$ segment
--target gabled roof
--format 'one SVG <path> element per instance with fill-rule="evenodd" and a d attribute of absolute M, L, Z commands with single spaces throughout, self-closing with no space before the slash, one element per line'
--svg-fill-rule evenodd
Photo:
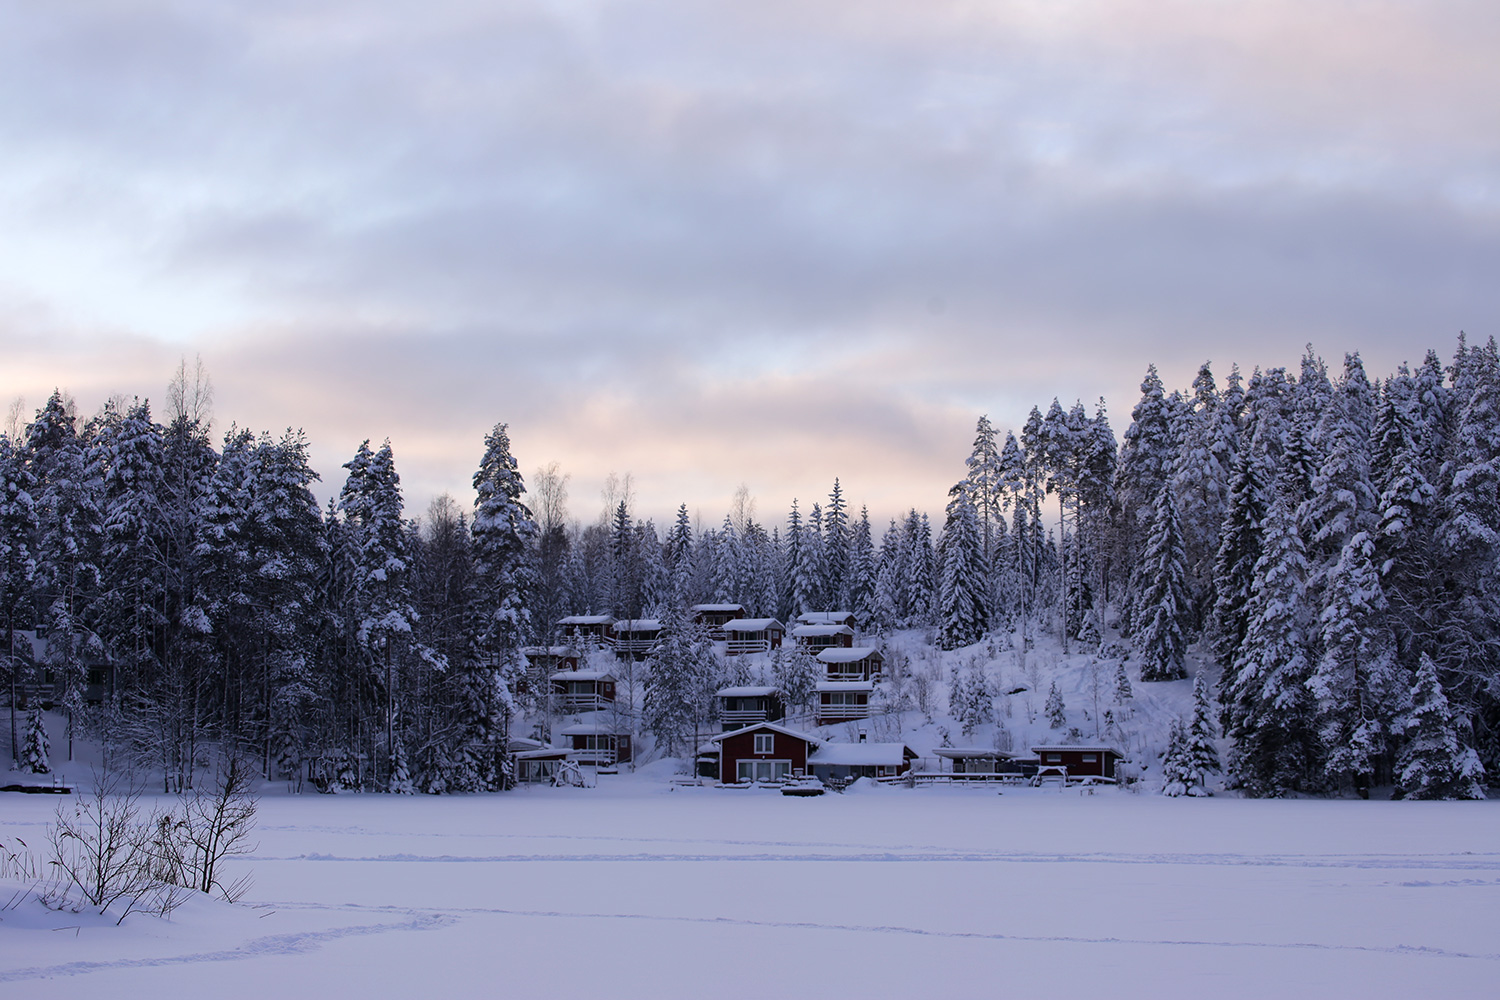
<path fill-rule="evenodd" d="M 719 627 L 726 632 L 749 632 L 766 631 L 773 628 L 785 631 L 785 626 L 774 618 L 759 618 L 755 619 L 742 618 L 730 620 Z"/>
<path fill-rule="evenodd" d="M 794 637 L 804 637 L 842 635 L 846 634 L 851 636 L 855 633 L 849 626 L 840 624 L 804 624 L 796 627 L 791 631 Z"/>
<path fill-rule="evenodd" d="M 834 647 L 820 651 L 816 657 L 822 663 L 843 663 L 856 662 L 871 657 L 875 657 L 883 660 L 884 658 L 880 651 L 872 647 Z"/>
<path fill-rule="evenodd" d="M 846 624 L 857 616 L 851 611 L 805 612 L 799 615 L 797 619 L 799 623 L 810 625 L 831 624 Z"/>
<path fill-rule="evenodd" d="M 627 632 L 658 631 L 662 629 L 662 624 L 659 620 L 649 619 L 641 619 L 637 620 L 616 620 L 613 625 L 616 632 Z"/>
<path fill-rule="evenodd" d="M 777 694 L 777 688 L 768 686 L 739 686 L 737 687 L 727 687 L 716 691 L 716 697 L 767 697 Z"/>
<path fill-rule="evenodd" d="M 615 620 L 612 615 L 606 614 L 599 615 L 575 615 L 559 619 L 558 625 L 579 625 L 612 624 Z"/>
<path fill-rule="evenodd" d="M 734 603 L 720 604 L 710 604 L 696 604 L 690 607 L 689 611 L 698 612 L 743 612 L 746 608 L 741 604 Z"/>
<path fill-rule="evenodd" d="M 726 738 L 762 730 L 769 730 L 802 740 L 814 746 L 820 746 L 824 742 L 817 737 L 770 722 L 761 722 L 735 730 L 717 735 L 710 738 L 710 743 L 720 743 Z"/>

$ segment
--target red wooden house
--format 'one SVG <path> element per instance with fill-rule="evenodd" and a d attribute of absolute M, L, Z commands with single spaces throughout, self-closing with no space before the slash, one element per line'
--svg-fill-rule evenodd
<path fill-rule="evenodd" d="M 1115 779 L 1115 764 L 1125 757 L 1113 747 L 1101 745 L 1048 745 L 1032 747 L 1031 752 L 1036 755 L 1041 769 L 1065 767 L 1067 778 L 1094 777 Z"/>
<path fill-rule="evenodd" d="M 883 678 L 884 655 L 874 648 L 856 646 L 844 648 L 828 648 L 818 653 L 817 658 L 823 665 L 825 681 L 874 681 Z"/>
<path fill-rule="evenodd" d="M 710 742 L 719 746 L 719 781 L 726 784 L 760 781 L 784 780 L 796 774 L 807 774 L 809 754 L 823 742 L 815 737 L 769 722 L 763 722 L 712 737 Z"/>
<path fill-rule="evenodd" d="M 709 638 L 713 641 L 725 641 L 726 637 L 722 629 L 723 625 L 730 621 L 745 617 L 747 610 L 743 605 L 734 603 L 710 604 L 695 604 L 689 609 L 693 617 L 693 622 L 709 629 Z"/>
<path fill-rule="evenodd" d="M 873 692 L 873 683 L 866 681 L 825 681 L 816 684 L 815 724 L 820 726 L 868 718 L 870 714 L 870 699 Z"/>
<path fill-rule="evenodd" d="M 815 653 L 828 648 L 849 648 L 853 646 L 854 631 L 846 625 L 821 624 L 819 625 L 799 625 L 792 629 L 793 639 L 798 645 Z"/>
<path fill-rule="evenodd" d="M 623 659 L 632 656 L 638 661 L 646 659 L 656 648 L 662 632 L 662 623 L 658 620 L 650 619 L 616 620 L 611 627 L 616 657 Z"/>
<path fill-rule="evenodd" d="M 780 647 L 786 630 L 784 625 L 774 618 L 747 619 L 739 618 L 725 623 L 721 628 L 726 636 L 726 655 L 767 652 Z"/>
<path fill-rule="evenodd" d="M 617 678 L 606 671 L 592 670 L 585 671 L 576 670 L 555 672 L 550 678 L 561 711 L 569 715 L 611 708 L 615 703 Z"/>
<path fill-rule="evenodd" d="M 589 641 L 599 644 L 604 644 L 612 641 L 613 637 L 612 626 L 616 620 L 610 614 L 600 615 L 575 615 L 564 617 L 558 621 L 558 629 L 564 637 L 579 641 Z"/>

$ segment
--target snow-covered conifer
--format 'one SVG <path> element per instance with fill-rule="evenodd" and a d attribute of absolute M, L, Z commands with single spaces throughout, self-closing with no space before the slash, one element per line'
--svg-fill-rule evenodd
<path fill-rule="evenodd" d="M 940 546 L 941 574 L 938 605 L 940 627 L 940 645 L 945 649 L 953 649 L 976 642 L 983 636 L 986 625 L 982 541 L 979 534 L 975 509 L 963 483 L 955 488 Z"/>
<path fill-rule="evenodd" d="M 1136 630 L 1133 640 L 1142 660 L 1141 677 L 1143 681 L 1175 680 L 1186 676 L 1184 661 L 1189 620 L 1189 596 L 1181 535 L 1175 498 L 1169 481 L 1161 487 L 1148 541 L 1138 572 L 1137 596 L 1133 618 Z"/>
<path fill-rule="evenodd" d="M 39 707 L 33 705 L 28 714 L 21 756 L 21 765 L 27 771 L 34 774 L 45 774 L 51 772 L 50 761 L 50 742 L 42 713 Z"/>
<path fill-rule="evenodd" d="M 1053 680 L 1044 707 L 1044 713 L 1048 720 L 1050 728 L 1055 730 L 1060 729 L 1067 723 L 1066 710 L 1062 694 Z"/>
<path fill-rule="evenodd" d="M 1462 745 L 1456 733 L 1451 711 L 1432 659 L 1422 654 L 1411 695 L 1412 709 L 1405 722 L 1406 740 L 1397 762 L 1398 788 L 1404 797 L 1420 799 L 1485 799 L 1483 784 L 1484 770 L 1474 749 Z"/>

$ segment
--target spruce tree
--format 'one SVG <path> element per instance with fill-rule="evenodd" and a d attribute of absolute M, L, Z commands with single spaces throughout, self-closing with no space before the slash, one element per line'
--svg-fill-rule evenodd
<path fill-rule="evenodd" d="M 40 707 L 34 706 L 29 710 L 21 757 L 21 767 L 32 774 L 46 774 L 51 772 L 50 763 L 50 742 Z"/>
<path fill-rule="evenodd" d="M 1148 541 L 1139 570 L 1134 619 L 1136 626 L 1134 641 L 1142 661 L 1141 676 L 1142 681 L 1174 680 L 1186 677 L 1184 661 L 1190 611 L 1185 562 L 1175 499 L 1169 482 L 1161 487 Z"/>
<path fill-rule="evenodd" d="M 1432 659 L 1422 654 L 1412 690 L 1412 709 L 1405 722 L 1406 740 L 1397 762 L 1398 791 L 1403 797 L 1419 799 L 1482 799 L 1486 797 L 1483 786 L 1484 770 L 1475 751 L 1462 745 L 1456 733 L 1451 711 Z"/>
<path fill-rule="evenodd" d="M 1321 748 L 1314 732 L 1314 706 L 1307 682 L 1313 672 L 1309 649 L 1314 626 L 1307 600 L 1309 571 L 1292 497 L 1278 491 L 1266 518 L 1263 553 L 1256 563 L 1251 597 L 1246 607 L 1247 633 L 1226 673 L 1222 699 L 1224 729 L 1231 740 L 1230 769 L 1238 782 L 1253 796 L 1277 796 L 1312 789 L 1321 758 Z"/>
<path fill-rule="evenodd" d="M 939 552 L 942 567 L 938 609 L 941 648 L 950 650 L 976 642 L 983 636 L 985 629 L 985 587 L 982 569 L 983 555 L 975 511 L 963 483 L 955 487 Z"/>
<path fill-rule="evenodd" d="M 1050 688 L 1044 708 L 1044 713 L 1048 720 L 1050 728 L 1055 730 L 1060 729 L 1066 724 L 1066 710 L 1062 695 L 1054 680 Z"/>

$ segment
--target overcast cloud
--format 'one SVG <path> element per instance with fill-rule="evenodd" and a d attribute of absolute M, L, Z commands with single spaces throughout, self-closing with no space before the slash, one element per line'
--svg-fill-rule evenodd
<path fill-rule="evenodd" d="M 605 472 L 634 473 L 642 513 L 661 517 L 683 501 L 717 523 L 741 480 L 777 518 L 793 497 L 821 499 L 837 474 L 850 497 L 884 516 L 911 505 L 936 512 L 961 468 L 978 414 L 1015 427 L 1033 404 L 1104 397 L 1121 433 L 1148 362 L 1183 387 L 1199 364 L 1294 365 L 1307 341 L 1332 361 L 1358 348 L 1372 373 L 1496 330 L 1500 236 L 1500 8 L 1487 2 L 863 2 L 571 0 L 567 2 L 0 2 L 0 393 L 37 407 L 57 384 L 89 412 L 114 392 L 158 398 L 179 356 L 201 354 L 215 381 L 220 426 L 306 427 L 328 490 L 361 439 L 391 437 L 413 514 L 444 489 L 465 500 L 486 429 L 507 420 L 523 472 L 556 459 L 573 475 L 574 515 L 591 519 Z"/>

